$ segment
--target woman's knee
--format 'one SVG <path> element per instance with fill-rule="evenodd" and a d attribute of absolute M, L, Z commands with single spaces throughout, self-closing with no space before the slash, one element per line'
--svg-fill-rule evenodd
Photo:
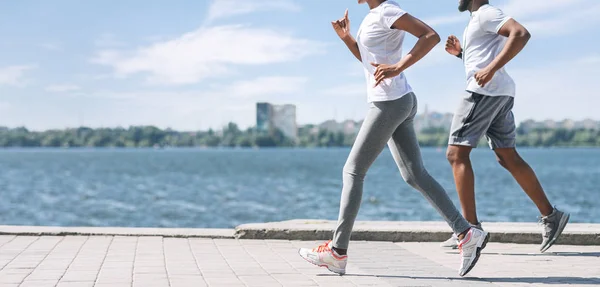
<path fill-rule="evenodd" d="M 429 176 L 429 175 L 426 170 L 422 167 L 410 167 L 407 171 L 402 173 L 402 176 L 405 182 L 411 186 L 418 189 L 419 187 L 424 186 L 424 184 L 427 180 Z"/>
<path fill-rule="evenodd" d="M 350 164 L 348 163 L 344 166 L 343 171 L 343 177 L 345 177 L 355 179 L 359 179 L 361 180 L 365 178 L 366 172 L 363 171 L 354 164 Z"/>

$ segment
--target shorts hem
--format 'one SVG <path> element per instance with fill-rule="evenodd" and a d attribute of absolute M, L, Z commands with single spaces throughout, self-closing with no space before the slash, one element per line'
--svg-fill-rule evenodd
<path fill-rule="evenodd" d="M 449 145 L 466 146 L 474 148 L 476 148 L 478 144 L 479 140 L 479 139 L 463 137 L 450 137 L 448 143 Z"/>
<path fill-rule="evenodd" d="M 504 142 L 500 144 L 489 141 L 489 145 L 492 150 L 506 148 L 516 148 L 516 140 L 511 140 L 513 141 Z"/>

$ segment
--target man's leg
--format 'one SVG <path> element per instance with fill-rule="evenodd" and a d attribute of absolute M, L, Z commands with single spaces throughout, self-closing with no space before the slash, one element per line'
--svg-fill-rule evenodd
<path fill-rule="evenodd" d="M 524 161 L 514 148 L 498 148 L 494 150 L 499 163 L 503 167 L 508 170 L 529 197 L 535 204 L 543 217 L 552 214 L 553 208 L 546 195 L 534 171 L 525 160 Z"/>
<path fill-rule="evenodd" d="M 450 133 L 449 144 L 447 151 L 447 158 L 452 168 L 456 187 L 464 217 L 470 224 L 475 225 L 479 224 L 477 216 L 474 190 L 475 186 L 474 174 L 470 159 L 470 154 L 473 148 L 475 148 L 481 138 L 489 127 L 497 108 L 492 98 L 474 93 L 472 93 L 468 96 L 463 98 L 459 106 L 454 115 Z"/>
<path fill-rule="evenodd" d="M 516 150 L 516 126 L 512 110 L 514 103 L 514 99 L 506 97 L 502 108 L 495 117 L 486 134 L 490 147 L 494 150 L 499 164 L 511 173 L 511 174 L 537 207 L 542 215 L 545 216 L 552 214 L 553 209 L 534 171 L 521 157 Z"/>
<path fill-rule="evenodd" d="M 494 150 L 498 160 L 501 165 L 508 170 L 525 192 L 535 204 L 542 215 L 541 220 L 544 226 L 543 237 L 540 251 L 544 252 L 556 242 L 568 222 L 570 215 L 552 207 L 534 171 L 521 157 L 517 152 L 515 147 L 516 143 L 516 127 L 512 110 L 514 99 L 508 98 L 504 106 L 496 116 L 486 135 L 491 148 Z"/>
<path fill-rule="evenodd" d="M 475 191 L 474 193 L 475 185 L 475 180 L 470 158 L 470 154 L 472 147 L 467 146 L 449 145 L 447 152 L 447 157 L 452 169 L 456 188 L 462 209 L 462 213 L 465 218 L 470 224 L 475 225 L 479 223 L 476 210 Z"/>

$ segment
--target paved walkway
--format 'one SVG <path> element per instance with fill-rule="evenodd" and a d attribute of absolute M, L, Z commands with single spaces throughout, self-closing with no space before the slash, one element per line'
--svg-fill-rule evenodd
<path fill-rule="evenodd" d="M 128 286 L 159 287 L 200 286 L 329 286 L 557 286 L 574 284 L 570 286 L 589 286 L 600 285 L 600 246 L 556 246 L 551 249 L 552 254 L 536 254 L 537 246 L 490 243 L 469 278 L 458 278 L 457 273 L 458 255 L 456 251 L 440 249 L 436 243 L 352 242 L 347 276 L 339 276 L 329 273 L 325 269 L 312 266 L 297 255 L 297 247 L 312 247 L 316 242 L 217 239 L 103 236 L 0 236 L 0 287 L 31 286 L 107 286 L 113 287 Z"/>

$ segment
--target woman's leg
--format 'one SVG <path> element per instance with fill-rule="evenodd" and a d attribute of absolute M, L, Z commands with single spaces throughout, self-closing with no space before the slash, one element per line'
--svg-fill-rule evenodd
<path fill-rule="evenodd" d="M 415 102 L 414 109 L 406 120 L 394 131 L 389 143 L 390 150 L 400 170 L 403 179 L 410 185 L 421 192 L 422 194 L 439 213 L 450 226 L 456 235 L 463 233 L 469 229 L 470 225 L 459 212 L 441 185 L 434 179 L 430 175 L 424 167 L 418 142 L 414 128 L 414 118 L 417 107 L 415 97 Z"/>
<path fill-rule="evenodd" d="M 354 223 L 358 213 L 362 198 L 364 179 L 367 171 L 385 147 L 386 144 L 400 123 L 402 123 L 411 113 L 414 99 L 407 95 L 399 99 L 393 101 L 373 103 L 364 120 L 343 170 L 343 184 L 337 228 L 335 229 L 333 239 L 333 247 L 337 249 L 347 249 L 349 244 L 350 238 Z"/>

